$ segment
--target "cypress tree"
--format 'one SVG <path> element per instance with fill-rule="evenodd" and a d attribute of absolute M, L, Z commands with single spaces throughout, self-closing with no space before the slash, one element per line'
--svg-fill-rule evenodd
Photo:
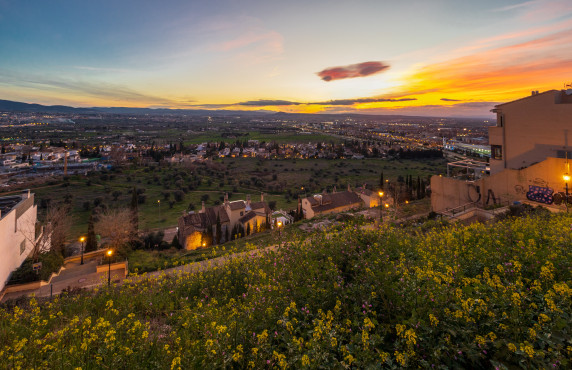
<path fill-rule="evenodd" d="M 215 235 L 216 244 L 220 244 L 222 236 L 221 224 L 219 215 L 217 215 L 216 226 L 216 237 Z"/>
<path fill-rule="evenodd" d="M 93 210 L 92 212 L 89 219 L 88 226 L 88 231 L 86 240 L 85 251 L 88 252 L 97 250 L 98 247 L 95 233 L 94 228 L 94 223 Z"/>
<path fill-rule="evenodd" d="M 138 230 L 138 195 L 136 189 L 136 187 L 133 187 L 132 193 L 131 206 L 130 206 L 132 214 L 132 218 L 135 230 Z"/>

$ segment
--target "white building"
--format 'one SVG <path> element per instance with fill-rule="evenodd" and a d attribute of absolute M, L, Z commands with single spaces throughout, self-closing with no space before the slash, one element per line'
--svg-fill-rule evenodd
<path fill-rule="evenodd" d="M 3 289 L 12 271 L 18 268 L 33 250 L 33 246 L 41 235 L 40 232 L 36 232 L 37 211 L 37 207 L 34 203 L 34 196 L 28 189 L 21 195 L 17 195 L 0 197 L 0 290 Z"/>

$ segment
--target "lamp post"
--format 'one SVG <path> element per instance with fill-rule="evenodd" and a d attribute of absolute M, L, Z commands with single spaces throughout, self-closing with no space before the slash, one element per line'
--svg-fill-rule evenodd
<path fill-rule="evenodd" d="M 568 173 L 567 172 L 564 176 L 563 174 L 563 178 L 565 182 L 565 199 L 566 211 L 568 214 L 568 182 L 570 181 L 570 177 Z"/>
<path fill-rule="evenodd" d="M 159 220 L 161 220 L 161 206 L 160 208 L 161 203 L 159 199 L 157 202 L 159 207 Z"/>
<path fill-rule="evenodd" d="M 84 258 L 85 240 L 86 238 L 83 236 L 81 236 L 79 240 L 81 243 L 81 260 L 80 264 L 83 265 L 84 263 Z"/>
<path fill-rule="evenodd" d="M 283 224 L 282 225 L 282 221 L 278 221 L 277 224 L 279 235 L 279 247 L 281 247 L 281 228 Z"/>
<path fill-rule="evenodd" d="M 379 204 L 379 209 L 380 223 L 384 222 L 383 221 L 383 217 L 382 213 L 383 209 L 383 202 L 382 198 L 384 194 L 383 191 L 379 191 L 378 194 L 380 199 Z"/>
<path fill-rule="evenodd" d="M 108 286 L 110 286 L 111 268 L 111 259 L 113 252 L 113 250 L 109 249 L 106 253 L 106 254 L 108 257 Z"/>

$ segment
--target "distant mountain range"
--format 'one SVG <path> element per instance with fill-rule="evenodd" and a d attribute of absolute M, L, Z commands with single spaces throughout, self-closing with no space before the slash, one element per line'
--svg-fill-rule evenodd
<path fill-rule="evenodd" d="M 306 113 L 292 113 L 278 112 L 263 110 L 251 111 L 229 110 L 208 110 L 149 108 L 109 107 L 101 107 L 81 108 L 59 105 L 45 106 L 47 105 L 25 103 L 6 100 L 0 100 L 0 111 L 21 112 L 56 113 L 79 114 L 134 114 L 141 115 L 148 114 L 152 115 L 181 114 L 200 116 L 233 116 L 238 115 L 243 116 L 262 117 L 266 117 L 270 116 L 275 119 L 301 120 L 302 119 L 310 121 L 337 120 L 341 118 L 373 118 L 377 117 L 389 120 L 409 119 L 424 120 L 431 120 L 438 117 L 395 115 L 375 115 L 351 113 L 314 113 L 310 114 Z M 465 120 L 469 121 L 482 120 L 478 118 L 456 118 L 456 120 Z"/>
<path fill-rule="evenodd" d="M 95 114 L 99 113 L 120 114 L 179 114 L 202 115 L 233 115 L 237 114 L 266 115 L 275 113 L 276 112 L 262 110 L 256 111 L 218 110 L 203 110 L 181 109 L 167 109 L 116 107 L 101 107 L 81 108 L 59 105 L 45 106 L 47 105 L 25 103 L 6 100 L 0 100 L 0 111 L 19 112 L 58 113 Z"/>

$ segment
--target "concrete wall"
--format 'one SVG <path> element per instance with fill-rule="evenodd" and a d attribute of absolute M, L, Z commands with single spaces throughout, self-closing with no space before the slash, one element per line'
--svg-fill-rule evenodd
<path fill-rule="evenodd" d="M 1 215 L 0 224 L 0 290 L 4 287 L 11 272 L 18 268 L 31 252 L 33 248 L 33 242 L 35 235 L 35 226 L 37 218 L 37 208 L 33 203 L 34 195 L 30 194 L 14 207 L 11 211 L 6 214 Z M 21 246 L 24 242 L 24 250 L 21 252 Z"/>
<path fill-rule="evenodd" d="M 566 173 L 572 174 L 565 159 L 553 158 L 547 158 L 545 161 L 521 170 L 506 170 L 475 181 L 464 181 L 435 175 L 431 179 L 431 199 L 432 209 L 437 212 L 456 207 L 472 202 L 478 202 L 484 206 L 494 204 L 495 200 L 505 202 L 510 202 L 527 200 L 527 194 L 531 186 L 540 188 L 547 193 L 565 192 L 565 183 L 562 176 Z M 569 183 L 569 194 L 572 194 L 572 183 Z M 537 201 L 538 205 L 547 205 L 542 201 Z M 565 210 L 564 203 L 558 206 Z"/>
<path fill-rule="evenodd" d="M 489 132 L 489 141 L 491 145 L 503 145 L 503 159 L 490 159 L 491 174 L 498 173 L 505 168 L 512 169 L 519 169 L 542 161 L 548 157 L 557 157 L 557 150 L 572 150 L 572 98 L 561 91 L 552 90 L 496 106 L 496 110 L 498 117 L 496 126 L 500 126 L 500 117 L 503 116 L 503 127 L 490 127 Z"/>

